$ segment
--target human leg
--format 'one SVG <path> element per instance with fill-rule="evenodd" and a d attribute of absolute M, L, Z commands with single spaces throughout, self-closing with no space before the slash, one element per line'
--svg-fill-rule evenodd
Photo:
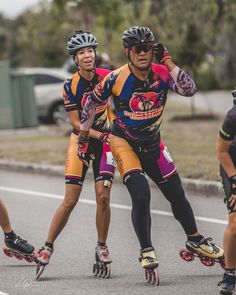
<path fill-rule="evenodd" d="M 132 203 L 131 217 L 133 226 L 141 248 L 140 260 L 142 267 L 147 268 L 155 268 L 158 264 L 156 255 L 152 245 L 151 236 L 151 224 L 150 201 L 150 190 L 148 182 L 144 175 L 140 162 L 138 157 L 131 147 L 124 139 L 112 135 L 111 140 L 111 149 L 119 170 L 124 183 L 126 186 L 130 194 Z"/>
<path fill-rule="evenodd" d="M 179 221 L 185 232 L 187 236 L 187 240 L 186 245 L 187 249 L 195 253 L 195 252 L 200 253 L 205 256 L 210 258 L 215 259 L 223 264 L 223 250 L 217 246 L 213 243 L 211 238 L 206 239 L 198 232 L 194 215 L 190 204 L 186 197 L 181 181 L 177 172 L 174 164 L 167 150 L 161 141 L 160 149 L 160 153 L 159 157 L 155 158 L 155 154 L 150 156 L 144 161 L 142 161 L 143 166 L 145 171 L 149 176 L 157 185 L 171 205 L 171 207 L 174 217 Z"/>
<path fill-rule="evenodd" d="M 2 199 L 0 197 L 0 226 L 1 226 L 4 233 L 8 233 L 12 232 L 12 228 L 9 217 L 8 212 L 4 203 Z"/>
<path fill-rule="evenodd" d="M 8 256 L 12 257 L 13 255 L 17 258 L 21 260 L 21 259 L 25 258 L 26 261 L 30 262 L 34 261 L 33 260 L 32 254 L 34 250 L 34 247 L 25 240 L 21 238 L 22 237 L 16 235 L 12 228 L 9 217 L 8 212 L 4 203 L 2 199 L 0 199 L 0 224 L 4 233 L 5 237 L 5 245 L 3 249 L 5 254 Z"/>
<path fill-rule="evenodd" d="M 106 244 L 110 221 L 110 193 L 111 187 L 105 186 L 105 182 L 106 181 L 102 180 L 101 181 L 97 181 L 95 185 L 96 199 L 97 204 L 96 217 L 96 225 L 98 237 L 98 242 Z"/>
<path fill-rule="evenodd" d="M 70 140 L 65 167 L 65 183 L 66 181 L 65 189 L 65 195 L 63 200 L 57 209 L 52 219 L 48 233 L 47 239 L 45 245 L 41 248 L 36 256 L 39 262 L 44 265 L 48 264 L 51 256 L 53 252 L 53 245 L 56 239 L 61 232 L 64 228 L 68 220 L 73 209 L 77 203 L 81 192 L 83 183 L 87 168 L 82 162 L 77 155 L 77 136 L 72 133 Z"/>

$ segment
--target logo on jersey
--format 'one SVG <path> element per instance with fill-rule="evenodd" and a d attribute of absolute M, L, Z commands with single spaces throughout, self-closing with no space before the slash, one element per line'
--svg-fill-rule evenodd
<path fill-rule="evenodd" d="M 82 109 L 83 109 L 89 96 L 93 93 L 91 92 L 85 92 L 83 95 L 83 96 L 81 100 L 81 105 Z M 107 106 L 107 104 L 105 103 L 96 107 L 96 114 L 105 111 L 105 110 Z"/>
<path fill-rule="evenodd" d="M 125 111 L 124 114 L 134 120 L 138 120 L 149 119 L 159 116 L 162 112 L 163 110 L 163 106 L 161 105 L 161 101 L 159 98 L 158 94 L 155 92 L 149 92 L 145 93 L 134 93 L 130 100 L 129 105 L 129 106 L 132 111 L 133 112 L 129 112 Z"/>

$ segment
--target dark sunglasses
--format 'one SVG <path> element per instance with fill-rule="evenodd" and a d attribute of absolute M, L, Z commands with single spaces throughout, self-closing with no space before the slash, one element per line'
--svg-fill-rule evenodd
<path fill-rule="evenodd" d="M 153 49 L 153 45 L 151 44 L 139 44 L 141 45 L 136 45 L 131 47 L 130 49 L 133 53 L 140 54 L 141 52 L 142 51 L 146 53 L 147 52 Z"/>

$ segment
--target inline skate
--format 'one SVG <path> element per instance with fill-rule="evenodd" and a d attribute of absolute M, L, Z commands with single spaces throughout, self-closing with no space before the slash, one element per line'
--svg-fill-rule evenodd
<path fill-rule="evenodd" d="M 106 245 L 104 246 L 97 245 L 95 249 L 95 263 L 93 266 L 93 272 L 94 276 L 96 276 L 109 279 L 111 272 L 111 267 L 110 265 L 112 261 L 109 254 L 108 248 Z"/>
<path fill-rule="evenodd" d="M 223 249 L 211 242 L 213 238 L 204 238 L 199 242 L 187 241 L 186 244 L 186 248 L 188 249 L 184 249 L 179 252 L 181 258 L 186 261 L 188 262 L 193 261 L 195 257 L 199 258 L 202 264 L 206 266 L 212 266 L 216 263 L 214 262 L 220 263 L 221 267 L 225 269 L 225 264 L 224 253 Z"/>
<path fill-rule="evenodd" d="M 35 254 L 37 260 L 36 275 L 36 279 L 39 279 L 43 272 L 46 265 L 50 264 L 49 263 L 50 258 L 54 250 L 47 246 L 45 246 L 41 248 L 36 255 Z"/>
<path fill-rule="evenodd" d="M 36 260 L 33 251 L 34 253 L 34 247 L 25 240 L 23 240 L 20 236 L 16 236 L 14 237 L 16 238 L 12 239 L 5 238 L 5 245 L 3 248 L 3 252 L 9 257 L 13 257 L 13 256 L 19 260 L 23 260 L 23 259 L 28 262 L 31 263 L 34 261 L 36 262 Z"/>
<path fill-rule="evenodd" d="M 150 247 L 141 250 L 139 260 L 141 263 L 142 268 L 144 268 L 145 272 L 145 277 L 148 283 L 158 286 L 159 284 L 159 275 L 157 269 L 158 265 L 159 265 L 156 254 L 154 248 Z"/>
<path fill-rule="evenodd" d="M 226 273 L 224 273 L 223 280 L 217 284 L 219 285 L 217 286 L 221 286 L 220 294 L 225 295 L 230 295 L 234 294 L 235 290 L 236 279 L 235 275 L 230 275 Z"/>

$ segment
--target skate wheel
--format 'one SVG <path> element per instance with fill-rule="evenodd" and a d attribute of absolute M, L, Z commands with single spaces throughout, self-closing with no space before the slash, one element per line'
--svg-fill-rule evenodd
<path fill-rule="evenodd" d="M 181 250 L 179 253 L 180 257 L 184 260 L 189 262 L 194 260 L 194 254 L 192 252 L 185 250 Z"/>
<path fill-rule="evenodd" d="M 34 258 L 30 256 L 26 256 L 25 258 L 24 256 L 25 261 L 29 262 L 27 263 L 32 263 L 34 260 Z"/>
<path fill-rule="evenodd" d="M 156 267 L 154 270 L 153 268 L 152 275 L 152 284 L 158 286 L 159 284 L 159 275 Z"/>
<path fill-rule="evenodd" d="M 101 278 L 105 278 L 106 274 L 106 267 L 104 266 L 102 270 L 101 277 Z"/>
<path fill-rule="evenodd" d="M 146 269 L 145 270 L 145 277 L 148 283 L 150 283 L 151 278 L 150 273 L 150 271 Z"/>
<path fill-rule="evenodd" d="M 105 268 L 105 274 L 104 278 L 108 279 L 110 276 L 111 272 L 111 268 L 110 264 L 107 264 Z"/>
<path fill-rule="evenodd" d="M 36 268 L 36 279 L 39 279 L 43 272 L 45 267 L 46 266 L 39 263 L 38 264 Z"/>
<path fill-rule="evenodd" d="M 93 272 L 94 276 L 97 276 L 98 272 L 97 264 L 94 264 L 93 267 Z"/>
<path fill-rule="evenodd" d="M 9 257 L 13 257 L 14 253 L 10 250 L 8 248 L 4 247 L 3 250 L 4 254 Z"/>
<path fill-rule="evenodd" d="M 100 277 L 102 276 L 103 270 L 102 266 L 99 264 L 98 267 L 97 276 Z"/>
<path fill-rule="evenodd" d="M 19 254 L 15 254 L 13 255 L 17 258 L 15 259 L 22 260 L 23 260 L 23 256 Z"/>
<path fill-rule="evenodd" d="M 213 259 L 209 258 L 201 257 L 200 259 L 201 263 L 205 265 L 206 266 L 210 267 L 214 265 L 215 263 L 215 261 Z"/>
<path fill-rule="evenodd" d="M 158 273 L 157 268 L 153 268 L 155 269 L 145 269 L 145 276 L 148 283 L 158 286 L 159 284 L 159 277 Z"/>

